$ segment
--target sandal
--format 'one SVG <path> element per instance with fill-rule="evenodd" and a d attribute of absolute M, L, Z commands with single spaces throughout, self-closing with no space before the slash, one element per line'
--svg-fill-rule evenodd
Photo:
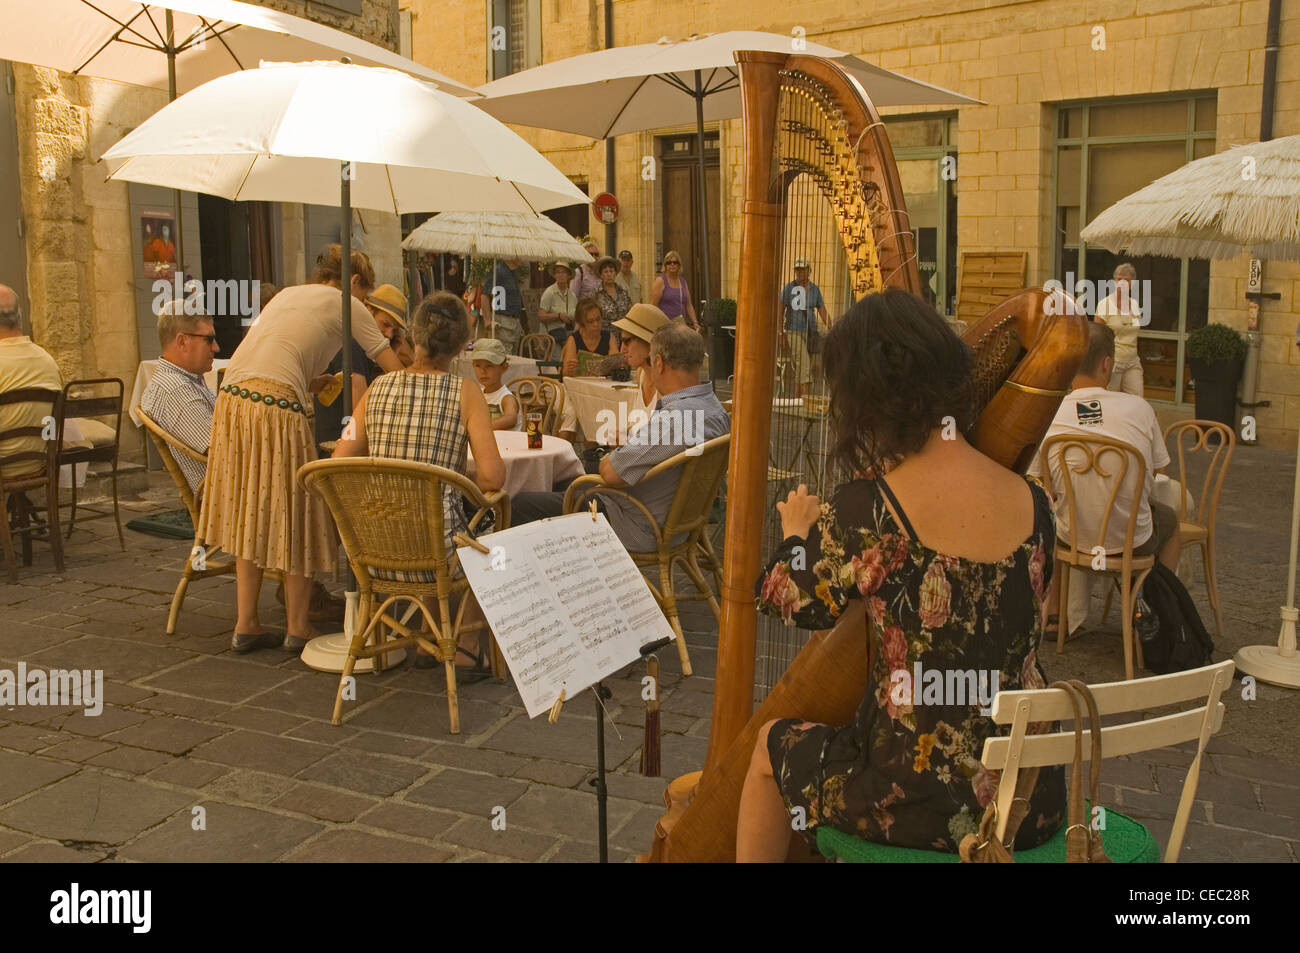
<path fill-rule="evenodd" d="M 472 684 L 487 679 L 493 675 L 486 653 L 481 646 L 478 655 L 474 655 L 464 648 L 457 647 L 457 656 L 463 655 L 474 663 L 472 666 L 456 667 L 456 677 L 458 682 L 462 681 L 466 684 Z"/>

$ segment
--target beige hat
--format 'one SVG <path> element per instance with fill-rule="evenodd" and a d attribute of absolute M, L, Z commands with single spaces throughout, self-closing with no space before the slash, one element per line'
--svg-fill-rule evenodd
<path fill-rule="evenodd" d="M 390 284 L 383 284 L 366 296 L 365 303 L 386 313 L 403 329 L 407 329 L 406 314 L 408 305 L 407 298 L 398 288 Z"/>
<path fill-rule="evenodd" d="M 670 319 L 656 306 L 638 303 L 631 307 L 624 318 L 613 322 L 613 326 L 639 339 L 649 343 L 657 330 L 670 323 Z"/>
<path fill-rule="evenodd" d="M 468 352 L 473 362 L 481 360 L 497 365 L 505 364 L 509 360 L 505 346 L 500 340 L 493 338 L 485 338 L 477 341 L 472 351 Z"/>

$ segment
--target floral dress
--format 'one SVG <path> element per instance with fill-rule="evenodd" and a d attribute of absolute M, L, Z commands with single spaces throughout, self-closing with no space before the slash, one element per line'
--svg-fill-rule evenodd
<path fill-rule="evenodd" d="M 850 598 L 866 598 L 872 641 L 870 682 L 852 724 L 833 727 L 790 718 L 778 721 L 769 733 L 768 746 L 774 775 L 788 810 L 804 820 L 810 839 L 821 823 L 868 840 L 900 846 L 955 852 L 963 836 L 976 831 L 985 808 L 995 796 L 1000 774 L 979 764 L 984 741 L 999 730 L 985 712 L 995 691 L 1040 688 L 1047 684 L 1036 657 L 1041 635 L 1038 606 L 1050 579 L 1055 529 L 1048 496 L 1033 482 L 1034 531 L 1010 556 L 996 563 L 978 563 L 941 554 L 920 544 L 884 480 L 859 479 L 842 486 L 807 539 L 785 539 L 758 585 L 758 610 L 806 629 L 830 629 Z M 1020 850 L 1043 843 L 1058 829 L 1066 805 L 1063 768 L 1043 769 L 1014 844 Z M 902 527 L 883 504 L 888 495 Z"/>

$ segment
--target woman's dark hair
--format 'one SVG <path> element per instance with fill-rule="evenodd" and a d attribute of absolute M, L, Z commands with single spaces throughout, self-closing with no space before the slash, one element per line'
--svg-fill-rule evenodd
<path fill-rule="evenodd" d="M 828 333 L 823 348 L 825 370 L 829 386 L 831 423 L 834 433 L 831 456 L 851 474 L 865 470 L 881 475 L 903 458 L 921 449 L 934 428 L 945 425 L 945 418 L 952 417 L 959 432 L 967 430 L 972 420 L 972 359 L 968 348 L 930 304 L 907 292 L 893 289 L 867 296 L 853 304 Z"/>
<path fill-rule="evenodd" d="M 410 324 L 410 333 L 413 344 L 426 352 L 431 359 L 456 356 L 464 348 L 470 337 L 469 315 L 464 302 L 454 294 L 439 291 L 431 293 L 422 300 Z"/>
<path fill-rule="evenodd" d="M 618 261 L 612 257 L 605 256 L 598 259 L 595 264 L 596 275 L 599 276 L 607 268 L 611 268 L 615 271 L 616 277 L 620 269 L 620 265 Z"/>
<path fill-rule="evenodd" d="M 575 326 L 585 321 L 588 315 L 593 309 L 598 312 L 602 312 L 600 306 L 594 298 L 589 296 L 578 301 L 575 307 L 575 317 L 574 315 Z"/>

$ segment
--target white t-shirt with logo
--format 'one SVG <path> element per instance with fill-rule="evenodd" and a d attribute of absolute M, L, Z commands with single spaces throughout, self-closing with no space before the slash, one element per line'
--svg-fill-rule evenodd
<path fill-rule="evenodd" d="M 1149 501 L 1154 485 L 1154 472 L 1169 465 L 1170 459 L 1156 416 L 1150 405 L 1141 397 L 1100 387 L 1087 387 L 1072 391 L 1063 400 L 1043 441 L 1059 434 L 1093 434 L 1121 440 L 1137 449 L 1147 463 L 1133 540 L 1135 548 L 1150 539 L 1153 528 Z M 1083 525 L 1082 540 L 1076 540 L 1071 532 L 1063 482 L 1058 465 L 1053 462 L 1051 482 L 1044 479 L 1044 463 L 1041 452 L 1035 459 L 1031 474 L 1047 483 L 1055 500 L 1059 537 L 1089 548 L 1095 543 L 1111 487 L 1094 473 L 1071 473 L 1077 512 Z M 1109 554 L 1122 551 L 1128 519 L 1134 504 L 1128 488 L 1132 486 L 1131 471 L 1115 501 L 1115 512 L 1110 519 L 1104 544 Z M 1103 458 L 1103 465 L 1108 467 L 1116 458 L 1110 455 Z"/>

